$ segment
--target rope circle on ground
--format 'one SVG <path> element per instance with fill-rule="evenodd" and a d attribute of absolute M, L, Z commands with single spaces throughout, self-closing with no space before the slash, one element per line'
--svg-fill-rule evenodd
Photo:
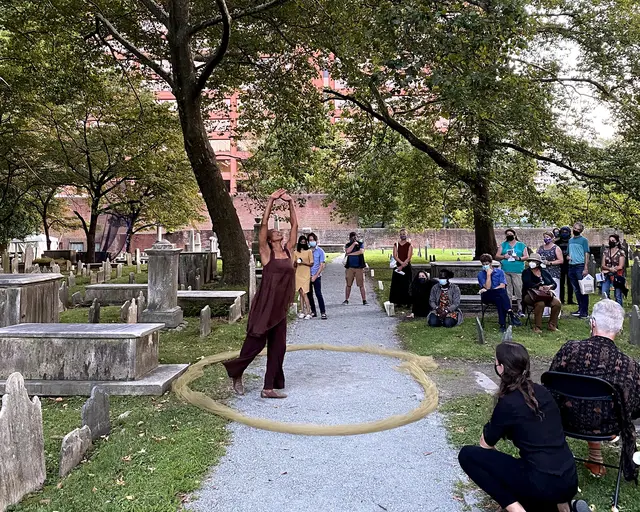
<path fill-rule="evenodd" d="M 247 416 L 215 400 L 201 392 L 193 391 L 188 385 L 204 375 L 204 367 L 238 357 L 239 351 L 226 352 L 209 356 L 190 366 L 187 371 L 174 382 L 173 391 L 184 400 L 204 410 L 233 421 L 263 430 L 300 435 L 325 436 L 346 436 L 373 433 L 397 428 L 417 421 L 425 417 L 438 406 L 438 392 L 434 382 L 426 375 L 425 370 L 435 370 L 437 365 L 431 356 L 419 356 L 406 351 L 386 349 L 369 346 L 343 346 L 324 344 L 315 344 L 311 345 L 289 345 L 287 351 L 316 350 L 371 354 L 405 360 L 397 369 L 411 375 L 424 391 L 424 397 L 418 407 L 404 414 L 391 416 L 383 419 L 364 423 L 329 425 L 291 423 Z M 265 350 L 259 355 L 266 355 Z"/>

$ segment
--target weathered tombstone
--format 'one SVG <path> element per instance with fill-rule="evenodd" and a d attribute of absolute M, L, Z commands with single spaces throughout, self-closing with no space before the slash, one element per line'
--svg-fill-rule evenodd
<path fill-rule="evenodd" d="M 234 302 L 229 309 L 229 323 L 234 323 L 238 321 L 242 316 L 242 312 L 241 297 L 237 297 Z"/>
<path fill-rule="evenodd" d="M 137 303 L 137 322 L 141 322 L 142 314 L 142 313 L 146 307 L 146 299 L 144 293 L 141 291 L 138 296 L 136 303 Z"/>
<path fill-rule="evenodd" d="M 136 264 L 139 263 L 141 263 L 141 253 L 139 248 L 137 248 L 135 252 L 135 260 Z"/>
<path fill-rule="evenodd" d="M 11 272 L 10 259 L 9 253 L 6 249 L 2 254 L 2 269 L 3 273 L 7 274 Z"/>
<path fill-rule="evenodd" d="M 200 315 L 200 337 L 207 337 L 211 332 L 211 311 L 208 305 L 201 310 Z"/>
<path fill-rule="evenodd" d="M 179 291 L 185 291 L 186 289 L 185 285 L 183 284 L 181 284 L 179 289 L 181 290 Z"/>
<path fill-rule="evenodd" d="M 104 263 L 105 281 L 110 281 L 111 279 L 112 268 L 109 259 L 106 259 L 108 260 Z"/>
<path fill-rule="evenodd" d="M 25 273 L 29 272 L 31 268 L 33 265 L 34 254 L 34 250 L 32 246 L 28 244 L 25 248 Z"/>
<path fill-rule="evenodd" d="M 295 315 L 297 315 L 298 310 L 298 306 L 296 302 L 295 302 L 293 303 L 292 303 L 289 309 L 289 313 Z"/>
<path fill-rule="evenodd" d="M 188 239 L 187 252 L 195 252 L 195 233 L 193 229 L 188 230 Z"/>
<path fill-rule="evenodd" d="M 370 269 L 371 275 L 371 277 L 375 277 L 375 273 L 374 269 Z"/>
<path fill-rule="evenodd" d="M 136 262 L 136 273 L 139 274 L 142 272 L 141 261 L 138 259 Z"/>
<path fill-rule="evenodd" d="M 31 273 L 35 273 L 37 274 L 41 273 L 41 270 L 39 264 L 36 264 L 31 267 Z"/>
<path fill-rule="evenodd" d="M 379 280 L 378 283 L 379 290 L 384 290 L 384 285 L 383 281 Z"/>
<path fill-rule="evenodd" d="M 136 282 L 135 273 L 131 272 L 130 271 L 129 278 L 129 284 L 135 284 Z"/>
<path fill-rule="evenodd" d="M 255 259 L 252 254 L 250 254 L 249 271 L 249 306 L 250 308 L 257 290 L 256 267 Z"/>
<path fill-rule="evenodd" d="M 84 271 L 85 267 L 83 262 L 82 261 L 78 261 L 77 274 L 79 276 L 85 276 L 85 272 Z"/>
<path fill-rule="evenodd" d="M 120 322 L 124 323 L 128 323 L 127 318 L 128 320 L 128 315 L 129 309 L 131 305 L 131 301 L 127 300 L 123 305 L 124 306 L 121 306 L 119 314 Z"/>
<path fill-rule="evenodd" d="M 506 330 L 503 334 L 501 342 L 512 342 L 513 340 L 513 326 L 509 325 Z"/>
<path fill-rule="evenodd" d="M 474 319 L 476 320 L 477 338 L 477 343 L 480 344 L 484 344 L 486 343 L 483 326 L 479 318 L 477 317 Z"/>
<path fill-rule="evenodd" d="M 71 296 L 72 305 L 75 307 L 82 305 L 84 301 L 83 297 L 81 292 L 76 292 Z"/>
<path fill-rule="evenodd" d="M 85 403 L 82 408 L 81 416 L 82 420 L 82 426 L 87 426 L 90 428 L 92 441 L 109 434 L 111 428 L 109 414 L 109 395 L 102 390 L 99 386 L 93 386 L 90 397 Z"/>
<path fill-rule="evenodd" d="M 590 253 L 589 257 L 588 270 L 590 275 L 595 279 L 596 272 L 596 268 L 597 268 L 595 259 L 594 255 Z"/>
<path fill-rule="evenodd" d="M 195 276 L 194 279 L 194 290 L 201 290 L 201 282 L 202 280 L 201 275 L 199 270 L 196 270 Z"/>
<path fill-rule="evenodd" d="M 105 281 L 105 273 L 104 269 L 102 269 L 97 271 L 97 283 L 99 284 L 103 284 Z"/>
<path fill-rule="evenodd" d="M 72 288 L 76 286 L 76 278 L 75 274 L 71 273 L 70 273 L 68 277 L 68 284 L 69 288 Z"/>
<path fill-rule="evenodd" d="M 631 315 L 629 328 L 630 332 L 630 345 L 640 345 L 640 307 L 635 304 L 632 308 L 630 315 Z"/>
<path fill-rule="evenodd" d="M 83 460 L 84 456 L 92 444 L 91 433 L 90 427 L 86 425 L 81 428 L 77 428 L 70 432 L 63 438 L 61 448 L 59 463 L 59 477 L 64 478 Z"/>
<path fill-rule="evenodd" d="M 640 306 L 640 258 L 636 257 L 633 264 L 631 275 L 631 284 L 632 304 Z"/>
<path fill-rule="evenodd" d="M 395 316 L 395 305 L 392 303 L 388 301 L 385 301 L 384 304 L 385 310 L 387 314 L 387 316 Z"/>
<path fill-rule="evenodd" d="M 190 284 L 187 288 L 188 291 L 192 291 L 192 287 Z"/>
<path fill-rule="evenodd" d="M 21 374 L 16 372 L 9 375 L 5 385 L 6 393 L 3 397 L 0 412 L 0 468 L 0 510 L 4 511 L 8 506 L 18 503 L 24 496 L 41 488 L 46 478 L 43 426 L 41 406 L 38 396 L 30 400 Z"/>
<path fill-rule="evenodd" d="M 94 299 L 91 306 L 90 305 L 88 316 L 88 323 L 100 323 L 100 304 L 97 299 Z"/>
<path fill-rule="evenodd" d="M 71 272 L 72 270 L 72 264 L 70 260 L 66 260 L 65 263 L 65 267 L 67 272 Z"/>
<path fill-rule="evenodd" d="M 59 300 L 61 304 L 62 308 L 61 312 L 62 311 L 66 310 L 67 307 L 69 302 L 68 289 L 67 283 L 63 282 L 59 289 Z"/>
<path fill-rule="evenodd" d="M 194 248 L 194 252 L 202 252 L 202 246 L 200 233 L 196 233 L 195 235 Z"/>
<path fill-rule="evenodd" d="M 138 322 L 138 309 L 135 298 L 134 300 L 133 298 L 129 307 L 127 313 L 126 323 L 130 324 L 134 324 Z"/>
<path fill-rule="evenodd" d="M 14 275 L 15 274 L 19 273 L 19 261 L 18 257 L 17 252 L 16 252 L 11 262 L 11 271 Z"/>
<path fill-rule="evenodd" d="M 122 263 L 118 263 L 116 269 L 116 278 L 121 278 L 123 273 L 123 265 Z"/>
<path fill-rule="evenodd" d="M 132 266 L 132 257 L 131 253 L 126 253 L 126 265 L 128 266 Z"/>
<path fill-rule="evenodd" d="M 97 284 L 98 282 L 98 278 L 96 273 L 91 270 L 89 270 L 90 284 Z"/>

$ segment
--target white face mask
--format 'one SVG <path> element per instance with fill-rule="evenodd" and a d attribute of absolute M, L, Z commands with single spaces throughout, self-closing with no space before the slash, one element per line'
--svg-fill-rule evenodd
<path fill-rule="evenodd" d="M 538 266 L 536 262 L 530 262 L 529 264 L 529 268 L 534 269 Z"/>

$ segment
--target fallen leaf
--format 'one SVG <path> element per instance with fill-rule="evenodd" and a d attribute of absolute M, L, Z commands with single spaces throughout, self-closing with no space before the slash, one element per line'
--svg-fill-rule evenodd
<path fill-rule="evenodd" d="M 127 494 L 126 499 L 131 501 L 132 500 L 134 499 L 134 496 L 130 495 L 128 495 Z"/>
<path fill-rule="evenodd" d="M 116 479 L 116 484 L 119 485 L 124 486 L 125 484 L 125 482 L 122 477 L 118 477 L 117 481 Z"/>
<path fill-rule="evenodd" d="M 59 482 L 56 487 L 58 488 L 56 489 L 62 489 L 63 485 L 63 483 L 61 482 Z"/>
<path fill-rule="evenodd" d="M 127 462 L 131 461 L 132 458 L 131 455 L 129 455 L 122 457 L 121 461 Z"/>
<path fill-rule="evenodd" d="M 95 487 L 93 487 L 92 490 L 92 492 L 95 492 L 93 493 L 97 492 L 97 488 Z"/>
<path fill-rule="evenodd" d="M 430 455 L 434 452 L 430 451 L 428 452 L 427 452 L 422 453 L 426 456 Z"/>
<path fill-rule="evenodd" d="M 57 397 L 55 400 L 55 402 L 62 402 L 63 400 L 63 398 L 61 397 Z"/>

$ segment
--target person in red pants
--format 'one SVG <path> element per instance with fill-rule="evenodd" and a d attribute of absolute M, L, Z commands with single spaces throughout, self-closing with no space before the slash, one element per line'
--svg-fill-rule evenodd
<path fill-rule="evenodd" d="M 239 356 L 235 359 L 223 363 L 232 382 L 233 390 L 240 395 L 245 394 L 242 377 L 245 370 L 260 352 L 267 346 L 267 365 L 261 398 L 286 398 L 287 395 L 278 391 L 285 388 L 283 365 L 286 348 L 287 314 L 289 306 L 293 300 L 295 275 L 291 251 L 296 241 L 298 226 L 293 200 L 287 192 L 281 189 L 271 195 L 264 213 L 259 234 L 260 255 L 263 268 L 261 284 L 255 296 L 249 313 L 246 338 Z M 283 235 L 279 230 L 268 230 L 269 219 L 274 203 L 278 198 L 289 204 L 291 229 L 287 243 L 283 246 Z"/>

